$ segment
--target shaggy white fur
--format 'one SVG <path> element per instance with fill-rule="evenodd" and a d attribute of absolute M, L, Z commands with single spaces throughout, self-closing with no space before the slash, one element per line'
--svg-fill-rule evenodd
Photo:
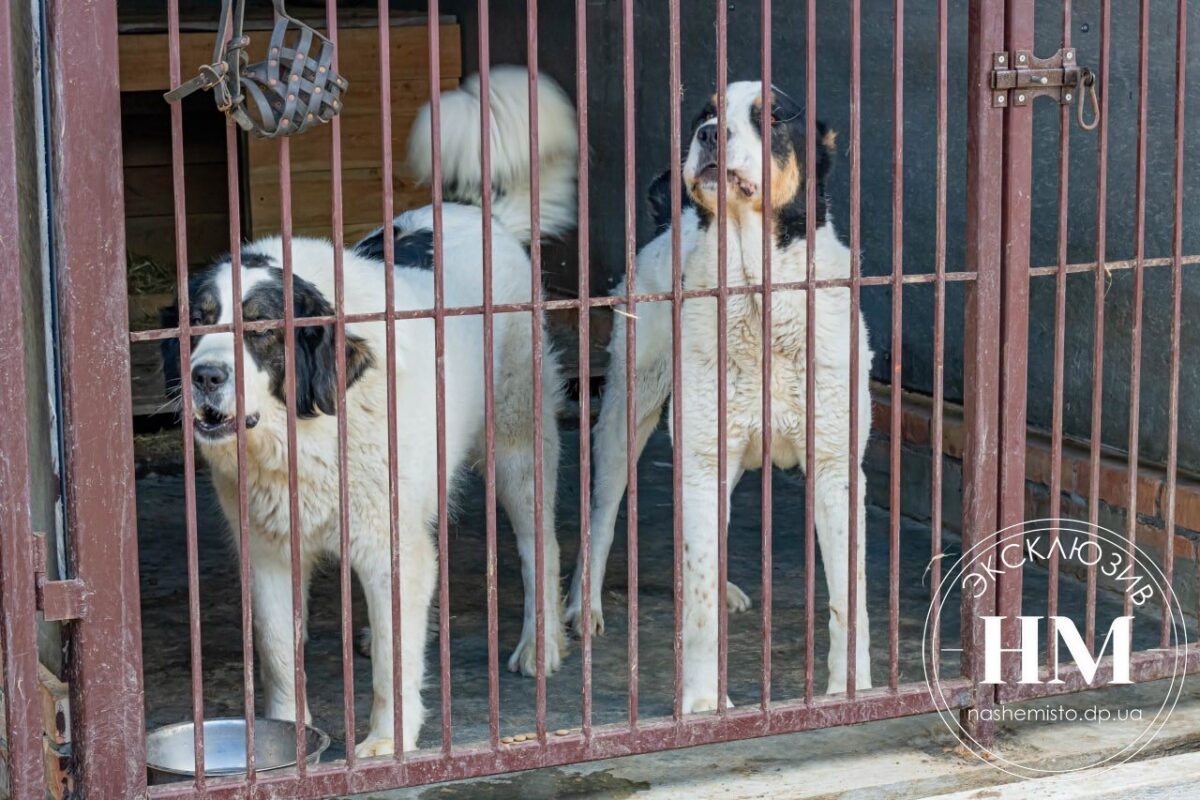
<path fill-rule="evenodd" d="M 771 454 L 774 465 L 787 469 L 806 464 L 805 371 L 814 368 L 815 458 L 815 523 L 830 595 L 829 693 L 844 692 L 847 672 L 849 485 L 857 480 L 856 688 L 870 688 L 869 628 L 864 564 L 865 478 L 860 465 L 849 464 L 851 407 L 858 416 L 858 454 L 863 455 L 870 429 L 869 371 L 872 357 L 864 318 L 851 319 L 848 288 L 817 289 L 814 325 L 815 352 L 806 353 L 806 292 L 774 290 L 772 296 Z M 682 395 L 683 432 L 671 431 L 683 458 L 684 607 L 683 711 L 692 712 L 717 708 L 718 699 L 718 601 L 735 611 L 749 609 L 751 600 L 733 584 L 718 588 L 718 511 L 717 299 L 697 298 L 684 301 L 681 321 Z M 682 175 L 691 199 L 680 220 L 685 289 L 706 289 L 718 286 L 717 193 L 723 185 L 727 193 L 727 286 L 756 285 L 762 281 L 762 141 L 754 114 L 762 94 L 759 82 L 731 83 L 727 93 L 727 180 L 718 181 L 712 168 L 715 115 L 705 114 L 698 120 Z M 615 316 L 602 408 L 595 430 L 590 619 L 582 619 L 581 562 L 577 565 L 565 616 L 578 627 L 603 632 L 602 585 L 619 504 L 626 488 L 626 318 Z M 726 500 L 746 469 L 772 468 L 762 463 L 762 295 L 730 294 L 727 306 Z M 806 244 L 796 218 L 782 219 L 780 208 L 803 203 L 803 184 L 795 172 L 803 161 L 802 121 L 782 112 L 773 132 L 772 189 L 776 239 L 771 262 L 773 283 L 797 282 L 806 279 Z M 636 306 L 636 458 L 644 447 L 671 392 L 672 338 L 670 302 L 653 302 Z M 637 256 L 637 292 L 667 292 L 672 288 L 670 230 L 666 230 Z M 844 279 L 850 276 L 850 252 L 819 213 L 814 251 L 816 279 Z M 850 330 L 859 326 L 858 395 L 850 399 Z M 782 229 L 790 226 L 793 237 L 781 243 Z M 624 282 L 612 294 L 626 293 Z M 821 144 L 832 147 L 832 135 Z"/>
<path fill-rule="evenodd" d="M 339 552 L 338 414 L 345 414 L 348 432 L 350 559 L 365 592 L 373 635 L 370 642 L 374 694 L 369 733 L 355 750 L 363 758 L 394 751 L 393 697 L 402 699 L 402 748 L 414 749 L 425 713 L 422 701 L 428 614 L 437 584 L 437 553 L 430 529 L 437 515 L 435 327 L 431 318 L 395 322 L 395 384 L 387 386 L 385 322 L 349 324 L 349 360 L 355 377 L 340 410 L 328 395 L 334 361 L 332 326 L 297 329 L 298 394 L 317 398 L 311 415 L 297 420 L 299 520 L 303 598 L 315 564 Z M 245 369 L 246 443 L 254 623 L 268 717 L 295 719 L 295 703 L 286 409 L 279 393 L 281 346 L 249 335 L 241 356 Z M 494 316 L 496 492 L 516 531 L 525 589 L 524 629 L 508 665 L 530 676 L 536 672 L 533 381 L 531 356 L 533 321 L 529 313 L 507 313 Z M 497 198 L 492 236 L 493 299 L 497 304 L 530 302 L 531 268 L 525 248 L 530 228 L 527 74 L 522 68 L 496 68 L 491 73 L 493 186 Z M 471 77 L 462 89 L 442 94 L 442 153 L 448 198 L 443 210 L 444 301 L 447 307 L 482 304 L 483 219 L 479 210 L 478 80 Z M 202 336 L 194 349 L 192 378 L 197 437 L 232 530 L 238 525 L 237 446 L 229 424 L 235 412 L 233 336 L 226 333 Z M 444 324 L 445 465 L 452 482 L 468 465 L 482 463 L 484 440 L 483 328 L 481 316 L 450 316 Z M 554 513 L 559 445 L 557 418 L 563 396 L 558 361 L 543 332 L 544 573 L 545 669 L 556 671 L 567 646 L 560 619 L 559 562 Z M 543 232 L 562 232 L 575 221 L 575 114 L 568 99 L 548 77 L 539 77 Z M 326 241 L 298 238 L 291 243 L 298 317 L 329 313 L 334 294 L 333 247 Z M 248 318 L 281 300 L 282 241 L 272 237 L 242 248 L 241 301 Z M 356 249 L 343 252 L 346 314 L 384 311 L 385 266 Z M 398 457 L 394 466 L 399 515 L 396 520 L 402 686 L 394 692 L 388 417 L 389 396 L 394 404 Z M 416 264 L 395 263 L 395 310 L 431 309 L 435 279 L 423 254 Z M 231 321 L 233 304 L 231 264 L 226 259 L 191 287 L 192 308 Z M 402 213 L 394 222 L 395 240 L 431 235 L 433 210 L 426 207 Z M 411 168 L 417 175 L 429 177 L 428 109 L 414 125 Z"/>

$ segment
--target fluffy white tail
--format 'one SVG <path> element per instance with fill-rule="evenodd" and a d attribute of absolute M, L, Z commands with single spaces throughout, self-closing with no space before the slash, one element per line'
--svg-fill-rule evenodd
<path fill-rule="evenodd" d="M 521 242 L 528 244 L 531 237 L 531 184 L 528 70 L 520 66 L 497 66 L 490 69 L 490 145 L 492 212 Z M 564 90 L 547 75 L 538 74 L 538 135 L 540 206 L 540 231 L 543 236 L 560 236 L 576 228 L 578 144 L 575 111 Z M 457 89 L 441 93 L 440 110 L 442 183 L 445 199 L 478 206 L 482 205 L 480 98 L 479 76 L 473 73 Z M 420 183 L 429 184 L 432 177 L 432 139 L 430 129 L 430 108 L 427 102 L 418 113 L 408 141 L 408 169 Z"/>

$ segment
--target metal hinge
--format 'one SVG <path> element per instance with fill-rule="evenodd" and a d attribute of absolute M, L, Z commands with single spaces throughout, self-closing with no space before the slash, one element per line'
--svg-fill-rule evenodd
<path fill-rule="evenodd" d="M 33 533 L 34 553 L 33 551 L 37 607 L 47 621 L 61 621 L 80 620 L 85 617 L 87 609 L 87 594 L 85 585 L 81 579 L 49 580 L 46 573 L 47 556 L 46 533 L 38 531 Z"/>

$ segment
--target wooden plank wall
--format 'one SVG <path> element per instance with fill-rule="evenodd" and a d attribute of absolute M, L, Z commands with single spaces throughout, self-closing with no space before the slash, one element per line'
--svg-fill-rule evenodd
<path fill-rule="evenodd" d="M 168 88 L 167 37 L 159 32 L 120 36 L 120 69 L 126 145 L 127 229 L 131 252 L 170 264 L 174 259 L 171 194 L 169 115 L 160 93 Z M 350 82 L 342 117 L 344 222 L 348 242 L 382 223 L 382 182 L 378 29 L 372 27 L 350 27 L 339 32 L 339 66 Z M 211 96 L 206 93 L 189 98 L 185 140 L 186 175 L 189 224 L 189 262 L 199 263 L 229 248 L 224 165 L 224 118 L 213 109 Z M 396 211 L 428 203 L 428 191 L 405 179 L 404 162 L 408 133 L 417 110 L 429 98 L 427 32 L 425 25 L 397 24 L 390 31 L 391 95 Z M 329 236 L 331 228 L 330 183 L 331 136 L 326 126 L 292 139 L 293 227 L 297 235 Z M 247 136 L 243 168 L 249 191 L 249 236 L 269 235 L 279 231 L 279 177 L 277 144 Z M 456 88 L 461 78 L 460 30 L 456 24 L 440 25 L 441 89 Z M 211 60 L 212 34 L 205 32 L 181 33 L 180 46 L 185 76 L 194 66 Z M 259 60 L 269 32 L 251 31 L 250 61 Z"/>
<path fill-rule="evenodd" d="M 125 185 L 125 210 L 127 251 L 135 258 L 147 258 L 164 265 L 175 264 L 175 248 L 169 111 L 159 92 L 122 93 L 123 162 Z M 229 249 L 229 218 L 226 185 L 224 116 L 213 113 L 211 98 L 204 96 L 185 100 L 184 145 L 188 248 L 188 259 L 191 264 L 202 264 Z"/>
<path fill-rule="evenodd" d="M 379 63 L 378 31 L 373 28 L 351 28 L 339 32 L 340 68 L 351 83 L 342 114 L 343 190 L 343 215 L 347 243 L 378 226 L 383 222 Z M 410 25 L 393 27 L 390 36 L 394 201 L 395 212 L 429 203 L 429 191 L 406 179 L 404 163 L 409 131 L 417 111 L 429 98 L 427 27 Z M 331 232 L 330 177 L 331 135 L 326 126 L 295 138 L 291 145 L 294 232 L 301 235 L 329 236 Z M 273 142 L 251 138 L 248 142 L 248 172 L 251 208 L 251 222 L 256 236 L 280 230 L 278 149 Z M 440 36 L 442 90 L 455 88 L 461 80 L 460 32 L 456 24 L 442 24 Z"/>

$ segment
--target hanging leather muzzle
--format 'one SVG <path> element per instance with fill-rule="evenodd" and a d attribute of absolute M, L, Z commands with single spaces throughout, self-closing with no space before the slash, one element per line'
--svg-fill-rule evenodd
<path fill-rule="evenodd" d="M 288 15 L 281 0 L 272 0 L 276 19 L 265 60 L 248 66 L 246 50 L 250 39 L 243 34 L 244 0 L 223 0 L 212 63 L 200 66 L 200 74 L 163 95 L 168 102 L 176 102 L 198 90 L 212 90 L 217 107 L 231 118 L 243 129 L 260 138 L 296 135 L 319 123 L 326 123 L 340 112 L 349 81 L 333 71 L 334 45 L 330 40 L 306 24 Z"/>

